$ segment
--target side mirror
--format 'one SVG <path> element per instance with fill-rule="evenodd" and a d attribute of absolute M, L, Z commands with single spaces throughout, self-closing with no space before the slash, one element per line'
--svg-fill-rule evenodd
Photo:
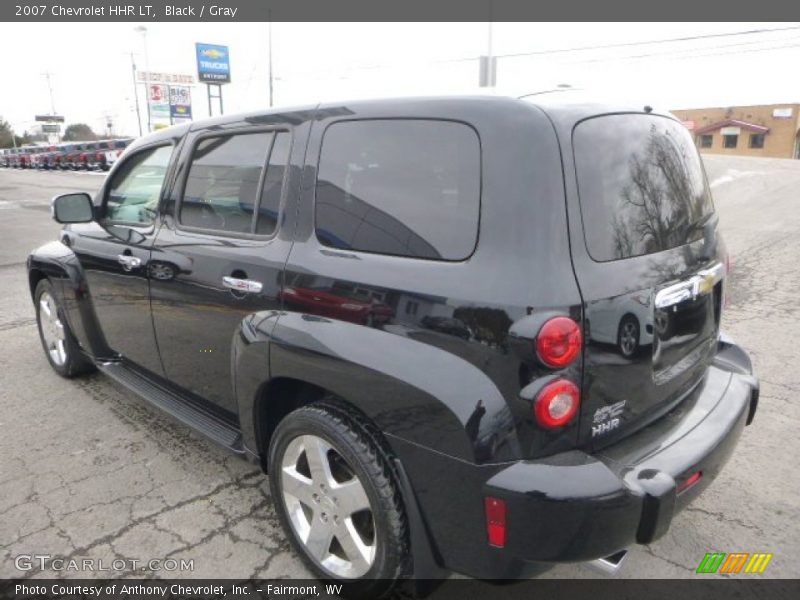
<path fill-rule="evenodd" d="M 94 221 L 94 209 L 91 197 L 86 193 L 80 192 L 61 195 L 54 197 L 51 203 L 51 213 L 53 218 L 56 222 L 64 224 L 75 223 L 84 223 Z"/>

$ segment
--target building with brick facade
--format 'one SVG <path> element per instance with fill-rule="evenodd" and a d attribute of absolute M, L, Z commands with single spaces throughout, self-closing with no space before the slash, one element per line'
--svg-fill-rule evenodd
<path fill-rule="evenodd" d="M 724 154 L 781 158 L 800 158 L 800 104 L 783 104 L 673 110 L 673 114 L 682 121 L 691 132 L 701 153 Z"/>

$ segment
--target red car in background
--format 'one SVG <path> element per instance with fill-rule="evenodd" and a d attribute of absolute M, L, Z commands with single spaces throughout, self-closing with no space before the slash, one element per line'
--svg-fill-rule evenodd
<path fill-rule="evenodd" d="M 90 160 L 94 159 L 100 147 L 99 142 L 90 142 L 83 144 L 84 148 L 78 154 L 77 161 L 73 163 L 72 168 L 75 170 L 88 170 L 90 167 Z"/>
<path fill-rule="evenodd" d="M 129 144 L 133 141 L 130 137 L 126 139 L 116 139 L 101 141 L 97 143 L 98 147 L 97 151 L 89 154 L 87 165 L 89 169 L 108 171 Z"/>
<path fill-rule="evenodd" d="M 306 310 L 311 313 L 335 319 L 369 326 L 383 324 L 391 320 L 395 314 L 393 309 L 386 304 L 375 299 L 367 299 L 352 295 L 342 295 L 347 292 L 326 287 L 307 288 L 297 287 L 287 287 L 279 295 L 288 307 L 298 310 Z"/>

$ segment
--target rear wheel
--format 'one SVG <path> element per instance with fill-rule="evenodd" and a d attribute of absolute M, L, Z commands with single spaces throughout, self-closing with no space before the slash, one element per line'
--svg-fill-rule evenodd
<path fill-rule="evenodd" d="M 63 377 L 70 378 L 93 371 L 95 367 L 91 360 L 82 353 L 63 316 L 63 312 L 53 292 L 52 285 L 48 279 L 42 279 L 37 285 L 34 296 L 39 334 L 45 354 L 52 368 Z"/>
<path fill-rule="evenodd" d="M 345 592 L 351 596 L 375 597 L 390 591 L 407 570 L 410 558 L 405 514 L 390 463 L 373 430 L 360 416 L 341 405 L 322 403 L 300 408 L 283 419 L 271 438 L 269 455 L 270 485 L 281 522 L 296 549 L 320 579 L 345 584 Z"/>

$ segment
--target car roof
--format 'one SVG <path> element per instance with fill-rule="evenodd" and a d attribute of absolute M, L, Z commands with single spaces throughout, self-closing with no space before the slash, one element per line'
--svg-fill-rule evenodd
<path fill-rule="evenodd" d="M 620 97 L 609 91 L 592 92 L 588 90 L 571 88 L 556 88 L 525 92 L 481 89 L 478 93 L 471 92 L 460 94 L 356 99 L 290 107 L 280 107 L 214 117 L 168 127 L 136 139 L 131 145 L 130 150 L 161 141 L 181 139 L 188 131 L 219 128 L 238 123 L 249 122 L 255 125 L 268 125 L 272 123 L 302 122 L 314 117 L 317 110 L 330 110 L 347 106 L 369 107 L 373 109 L 384 107 L 396 111 L 398 106 L 405 102 L 420 104 L 428 102 L 438 104 L 451 102 L 456 107 L 461 104 L 484 104 L 486 108 L 495 106 L 499 109 L 510 104 L 533 105 L 548 115 L 558 128 L 566 127 L 570 129 L 580 120 L 601 114 L 620 113 L 632 113 L 653 114 L 674 118 L 665 107 L 651 102 L 637 100 L 628 96 Z"/>

